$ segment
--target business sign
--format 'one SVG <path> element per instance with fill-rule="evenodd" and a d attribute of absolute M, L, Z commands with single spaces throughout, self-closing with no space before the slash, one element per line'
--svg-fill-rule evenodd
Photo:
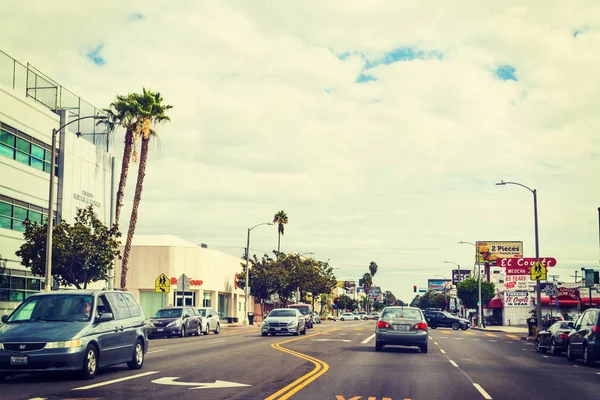
<path fill-rule="evenodd" d="M 498 258 L 496 261 L 496 266 L 500 267 L 511 268 L 529 268 L 535 265 L 536 259 L 534 258 Z M 543 266 L 548 267 L 553 267 L 557 265 L 556 259 L 551 257 L 540 257 L 539 261 Z M 529 270 L 526 272 L 529 273 Z"/>
<path fill-rule="evenodd" d="M 449 280 L 438 280 L 428 279 L 428 290 L 430 290 L 444 292 L 447 286 L 451 285 L 451 281 Z"/>
<path fill-rule="evenodd" d="M 504 305 L 511 307 L 525 307 L 529 306 L 529 292 L 513 291 L 515 292 L 504 292 Z"/>
<path fill-rule="evenodd" d="M 455 285 L 459 282 L 464 280 L 470 277 L 471 271 L 472 270 L 460 270 L 460 279 L 459 276 L 459 271 L 458 269 L 451 271 L 453 272 L 452 279 L 452 284 Z"/>
<path fill-rule="evenodd" d="M 523 241 L 478 241 L 476 244 L 476 261 L 479 263 L 488 263 L 493 266 L 495 266 L 498 258 L 523 258 Z"/>
<path fill-rule="evenodd" d="M 530 281 L 529 275 L 507 275 L 504 280 L 504 285 L 505 289 L 510 290 L 514 290 L 525 291 L 528 289 L 528 285 Z"/>
<path fill-rule="evenodd" d="M 369 291 L 369 297 L 376 298 L 378 298 L 381 293 L 381 291 L 380 287 L 374 287 L 376 286 L 372 287 L 371 287 Z"/>

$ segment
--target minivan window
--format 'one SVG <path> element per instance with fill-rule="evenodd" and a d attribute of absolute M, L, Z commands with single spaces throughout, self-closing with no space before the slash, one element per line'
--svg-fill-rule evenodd
<path fill-rule="evenodd" d="M 84 322 L 89 321 L 92 314 L 93 300 L 93 296 L 87 295 L 67 295 L 62 294 L 58 295 L 52 295 L 34 296 L 30 297 L 23 302 L 8 319 L 7 323 L 16 322 L 46 321 L 61 322 L 73 321 Z"/>
<path fill-rule="evenodd" d="M 200 315 L 204 317 L 206 317 L 207 314 L 206 313 L 207 310 L 205 309 L 199 309 L 197 310 Z"/>
<path fill-rule="evenodd" d="M 417 319 L 421 319 L 421 315 L 420 311 L 413 309 L 401 308 L 396 309 L 386 309 L 382 317 L 383 318 L 398 318 Z"/>
<path fill-rule="evenodd" d="M 114 316 L 115 320 L 130 318 L 131 314 L 127 305 L 121 293 L 107 293 L 106 295 L 113 311 Z"/>
<path fill-rule="evenodd" d="M 157 311 L 153 317 L 154 318 L 180 318 L 182 315 L 182 309 L 177 308 L 179 309 L 162 309 Z"/>
<path fill-rule="evenodd" d="M 135 299 L 134 298 L 130 293 L 121 293 L 122 296 L 129 310 L 131 316 L 133 317 L 137 317 L 141 315 L 141 311 L 139 306 Z"/>

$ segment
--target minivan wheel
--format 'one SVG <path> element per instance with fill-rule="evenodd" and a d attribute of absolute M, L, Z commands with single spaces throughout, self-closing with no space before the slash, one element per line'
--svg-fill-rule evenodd
<path fill-rule="evenodd" d="M 199 324 L 196 329 L 195 335 L 198 336 L 202 335 L 201 334 L 201 328 Z"/>
<path fill-rule="evenodd" d="M 215 334 L 219 334 L 220 332 L 220 324 L 218 323 L 217 322 L 216 327 L 214 331 Z"/>
<path fill-rule="evenodd" d="M 86 349 L 83 363 L 83 367 L 81 373 L 81 379 L 92 379 L 96 376 L 98 367 L 98 357 L 96 348 L 93 344 L 89 344 Z"/>
<path fill-rule="evenodd" d="M 584 345 L 583 352 L 583 364 L 587 366 L 592 366 L 594 363 L 593 359 L 590 355 L 588 351 L 588 346 L 586 345 Z"/>
<path fill-rule="evenodd" d="M 127 364 L 129 368 L 134 370 L 141 369 L 143 365 L 144 361 L 144 348 L 141 340 L 139 339 L 138 339 L 135 344 L 134 351 L 133 350 L 132 360 L 129 362 Z"/>
<path fill-rule="evenodd" d="M 459 329 L 459 325 L 458 322 L 453 322 L 455 323 L 452 323 L 451 327 L 453 330 L 457 330 Z"/>
<path fill-rule="evenodd" d="M 567 345 L 567 352 L 566 356 L 567 360 L 572 361 L 576 360 L 575 359 L 574 355 L 572 354 L 571 345 L 569 342 Z"/>
<path fill-rule="evenodd" d="M 186 330 L 185 326 L 182 326 L 181 328 L 180 335 L 182 338 L 185 337 L 186 337 Z"/>
<path fill-rule="evenodd" d="M 203 332 L 204 335 L 208 335 L 209 333 L 209 325 L 207 321 L 206 328 Z"/>

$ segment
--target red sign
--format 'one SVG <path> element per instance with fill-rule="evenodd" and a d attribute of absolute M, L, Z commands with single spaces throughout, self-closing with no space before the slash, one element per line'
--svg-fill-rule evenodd
<path fill-rule="evenodd" d="M 530 275 L 530 267 L 528 266 L 526 267 L 507 267 L 506 270 L 506 275 Z"/>
<path fill-rule="evenodd" d="M 575 289 L 563 287 L 558 287 L 557 290 L 557 296 L 569 296 L 575 299 L 577 299 L 580 297 L 580 293 L 578 289 Z"/>
<path fill-rule="evenodd" d="M 519 267 L 524 268 L 528 268 L 536 263 L 536 258 L 497 258 L 496 266 L 502 267 L 513 268 Z M 541 264 L 547 267 L 554 267 L 557 263 L 556 258 L 545 257 L 543 258 L 538 258 Z M 525 273 L 528 274 L 529 272 Z"/>
<path fill-rule="evenodd" d="M 200 286 L 204 283 L 203 282 L 202 280 L 196 280 L 190 279 L 190 285 L 193 286 Z M 170 279 L 171 285 L 177 285 L 177 278 L 173 277 Z"/>

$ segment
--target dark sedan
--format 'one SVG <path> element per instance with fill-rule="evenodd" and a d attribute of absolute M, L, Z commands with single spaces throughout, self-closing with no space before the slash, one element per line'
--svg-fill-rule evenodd
<path fill-rule="evenodd" d="M 465 330 L 470 327 L 470 322 L 465 319 L 457 317 L 447 312 L 441 311 L 425 311 L 425 317 L 427 322 L 432 329 L 436 329 L 438 327 L 447 327 L 456 330 L 460 329 Z"/>
<path fill-rule="evenodd" d="M 536 351 L 544 353 L 549 350 L 552 355 L 558 355 L 566 350 L 568 340 L 568 336 L 573 326 L 573 321 L 566 322 L 564 321 L 558 321 L 553 324 L 546 330 L 540 330 L 536 336 L 534 344 Z"/>
<path fill-rule="evenodd" d="M 190 334 L 200 335 L 202 327 L 201 318 L 193 307 L 171 307 L 158 310 L 152 318 L 147 322 L 148 336 L 150 338 L 161 336 L 165 336 L 169 337 L 176 336 L 184 337 Z"/>

